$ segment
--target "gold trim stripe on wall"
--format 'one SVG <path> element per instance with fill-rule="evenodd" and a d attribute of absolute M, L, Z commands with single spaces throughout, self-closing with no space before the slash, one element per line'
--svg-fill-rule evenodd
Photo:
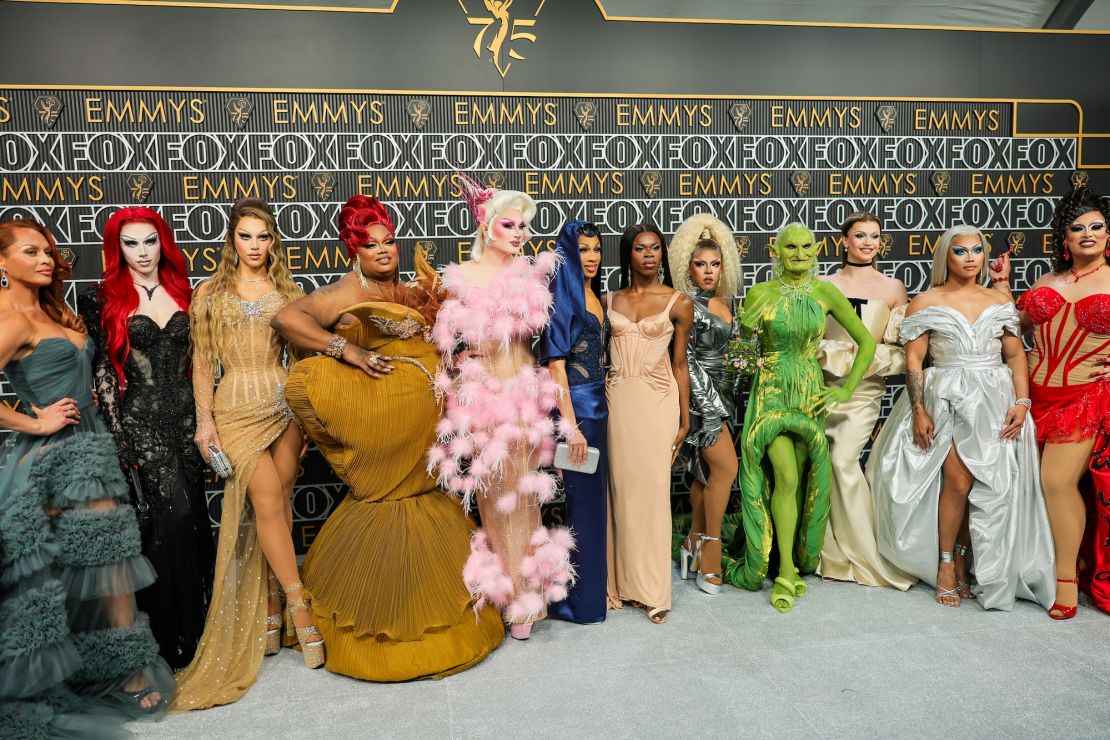
<path fill-rule="evenodd" d="M 6 0 L 10 2 L 75 4 L 141 6 L 157 6 L 264 10 L 342 12 L 389 14 L 394 13 L 399 0 L 393 0 L 389 8 L 364 8 L 345 6 L 283 5 L 238 3 L 204 2 L 194 2 L 190 0 Z"/>
<path fill-rule="evenodd" d="M 1042 29 L 1033 29 L 998 27 L 950 26 L 937 25 L 825 22 L 812 22 L 769 20 L 719 19 L 701 18 L 669 18 L 642 16 L 619 16 L 611 14 L 604 8 L 601 0 L 594 0 L 605 21 L 619 22 L 677 23 L 690 24 L 807 27 L 890 29 L 941 31 L 962 31 L 1004 33 L 1084 34 L 1095 35 L 1110 35 L 1110 30 Z"/>

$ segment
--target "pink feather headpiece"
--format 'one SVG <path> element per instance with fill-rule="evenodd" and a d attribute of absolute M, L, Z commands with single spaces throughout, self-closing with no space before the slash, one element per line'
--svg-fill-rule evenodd
<path fill-rule="evenodd" d="M 461 196 L 466 202 L 475 220 L 476 224 L 480 224 L 484 221 L 486 214 L 485 204 L 498 192 L 498 188 L 486 187 L 461 171 L 456 171 L 460 181 Z"/>

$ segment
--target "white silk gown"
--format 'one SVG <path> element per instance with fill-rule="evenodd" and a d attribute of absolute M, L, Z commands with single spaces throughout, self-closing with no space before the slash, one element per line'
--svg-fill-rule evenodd
<path fill-rule="evenodd" d="M 1038 452 L 1033 421 L 1028 415 L 1018 439 L 1004 442 L 999 436 L 1007 412 L 1016 401 L 1011 372 L 1001 359 L 1001 338 L 1004 333 L 1020 336 L 1017 309 L 1010 303 L 988 306 L 973 323 L 952 307 L 930 306 L 904 319 L 900 332 L 903 344 L 929 332 L 929 355 L 933 365 L 924 371 L 924 404 L 934 423 L 934 439 L 929 450 L 922 450 L 913 441 L 911 408 L 906 393 L 901 394 L 871 453 L 867 472 L 875 502 L 876 536 L 881 554 L 900 569 L 934 586 L 938 564 L 938 508 L 943 462 L 953 446 L 975 479 L 968 498 L 975 590 L 982 608 L 1011 610 L 1017 598 L 1035 601 L 1048 608 L 1055 596 L 1053 545 L 1040 484 Z"/>

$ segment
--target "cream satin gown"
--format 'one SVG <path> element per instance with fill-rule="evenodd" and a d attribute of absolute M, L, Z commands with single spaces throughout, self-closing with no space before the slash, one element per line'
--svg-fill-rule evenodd
<path fill-rule="evenodd" d="M 905 310 L 904 306 L 891 311 L 884 301 L 850 299 L 877 344 L 874 360 L 850 400 L 833 408 L 827 415 L 826 434 L 829 441 L 832 466 L 830 512 L 818 573 L 824 577 L 874 586 L 892 586 L 901 590 L 907 590 L 917 579 L 896 568 L 880 555 L 875 538 L 873 497 L 860 463 L 860 456 L 874 429 L 880 413 L 880 403 L 885 391 L 885 377 L 902 374 L 906 368 L 904 352 L 898 341 L 898 332 Z M 839 385 L 850 371 L 857 352 L 857 345 L 835 319 L 829 315 L 825 337 L 819 348 L 818 358 L 828 385 Z"/>

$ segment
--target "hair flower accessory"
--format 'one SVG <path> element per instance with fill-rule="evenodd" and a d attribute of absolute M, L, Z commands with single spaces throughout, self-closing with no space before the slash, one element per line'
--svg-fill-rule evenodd
<path fill-rule="evenodd" d="M 456 171 L 459 180 L 461 196 L 466 202 L 476 222 L 481 224 L 484 220 L 486 215 L 485 204 L 498 192 L 498 188 L 486 187 L 462 171 Z"/>

